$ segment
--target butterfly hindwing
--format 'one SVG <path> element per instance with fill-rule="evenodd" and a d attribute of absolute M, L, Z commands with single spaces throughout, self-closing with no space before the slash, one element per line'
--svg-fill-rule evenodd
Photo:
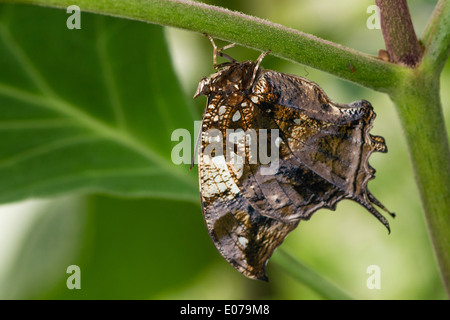
<path fill-rule="evenodd" d="M 258 134 L 262 130 L 278 130 L 276 137 L 270 135 L 266 143 L 269 149 L 279 148 L 277 162 L 274 170 L 270 171 L 259 162 L 252 164 L 247 154 L 244 163 L 243 175 L 233 176 L 245 197 L 262 214 L 286 222 L 307 219 L 317 210 L 323 207 L 333 209 L 338 201 L 344 198 L 353 199 L 364 206 L 387 226 L 387 222 L 374 208 L 371 200 L 372 196 L 367 188 L 368 181 L 373 178 L 374 169 L 367 163 L 370 155 L 373 151 L 387 152 L 383 139 L 369 134 L 375 115 L 371 106 L 366 100 L 358 101 L 348 105 L 338 105 L 331 101 L 316 84 L 300 77 L 290 76 L 271 71 L 264 71 L 261 77 L 257 79 L 251 93 L 243 96 L 241 105 L 234 111 L 244 115 L 239 124 L 245 131 L 252 130 Z M 233 127 L 233 121 L 229 119 L 225 127 Z M 258 147 L 262 146 L 259 138 Z"/>
<path fill-rule="evenodd" d="M 219 141 L 217 131 L 219 121 L 214 121 L 218 115 L 222 120 L 229 113 L 231 107 L 217 97 L 210 99 L 209 103 L 218 104 L 218 108 L 208 108 L 204 116 L 202 126 L 202 138 L 199 156 L 199 168 L 200 190 L 202 201 L 202 209 L 209 234 L 215 246 L 225 259 L 239 271 L 250 278 L 263 280 L 267 279 L 265 273 L 265 265 L 275 249 L 280 245 L 288 233 L 296 227 L 297 223 L 286 224 L 259 214 L 249 203 L 242 194 L 233 178 L 224 156 L 219 146 L 227 142 Z M 225 106 L 228 112 L 223 112 L 220 106 Z"/>
<path fill-rule="evenodd" d="M 205 95 L 208 99 L 202 121 L 201 144 L 199 154 L 199 178 L 203 213 L 208 232 L 215 246 L 225 259 L 241 273 L 252 279 L 266 279 L 265 266 L 270 256 L 300 221 L 309 219 L 320 208 L 334 209 L 341 199 L 351 199 L 361 204 L 389 229 L 388 221 L 375 209 L 375 205 L 390 213 L 368 190 L 368 181 L 373 179 L 375 171 L 367 162 L 372 152 L 387 152 L 384 139 L 370 134 L 375 114 L 371 105 L 365 99 L 344 105 L 337 104 L 330 100 L 318 85 L 306 79 L 260 68 L 260 64 L 267 52 L 260 55 L 256 62 L 247 61 L 239 62 L 222 53 L 210 38 L 214 48 L 214 62 L 217 72 L 201 80 L 194 97 Z M 217 54 L 228 57 L 230 61 L 219 65 L 215 63 Z"/>

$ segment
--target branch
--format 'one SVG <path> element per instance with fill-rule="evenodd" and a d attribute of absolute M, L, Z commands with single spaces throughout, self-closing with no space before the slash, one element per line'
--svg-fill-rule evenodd
<path fill-rule="evenodd" d="M 397 87 L 398 93 L 391 96 L 397 107 L 398 112 L 406 138 L 418 188 L 420 194 L 429 233 L 444 285 L 450 298 L 450 170 L 450 153 L 448 139 L 439 96 L 439 73 L 433 79 L 426 76 L 420 76 L 407 78 Z"/>
<path fill-rule="evenodd" d="M 440 0 L 436 6 L 428 24 L 422 36 L 421 41 L 425 47 L 424 58 L 424 63 L 433 65 L 436 73 L 440 73 L 448 58 L 450 53 L 450 2 L 446 0 Z"/>
<path fill-rule="evenodd" d="M 450 152 L 448 138 L 439 95 L 440 87 L 440 74 L 450 52 L 450 3 L 446 0 L 441 0 L 437 5 L 421 40 L 425 47 L 424 55 L 421 64 L 405 73 L 405 78 L 391 91 L 391 99 L 395 102 L 406 138 L 415 175 L 423 206 L 429 234 L 431 239 L 445 289 L 450 298 Z"/>
<path fill-rule="evenodd" d="M 384 0 L 376 0 L 376 4 L 380 9 L 381 26 L 386 48 L 389 54 L 391 62 L 397 63 L 399 62 L 411 67 L 415 66 L 419 63 L 421 55 L 421 49 L 414 30 L 406 0 L 398 0 L 394 1 Z"/>
<path fill-rule="evenodd" d="M 272 261 L 284 270 L 284 271 L 295 279 L 313 289 L 327 299 L 338 300 L 352 300 L 352 298 L 346 293 L 324 278 L 290 255 L 285 251 L 280 248 L 273 253 Z"/>
<path fill-rule="evenodd" d="M 380 60 L 375 57 L 316 37 L 311 35 L 257 18 L 225 9 L 201 3 L 179 0 L 127 0 L 105 1 L 77 0 L 77 5 L 84 11 L 115 16 L 123 18 L 137 20 L 209 34 L 214 37 L 262 51 L 270 50 L 273 55 L 321 70 L 366 87 L 383 92 L 389 92 L 396 82 L 397 76 L 402 71 L 402 67 Z M 0 0 L 0 2 L 24 3 L 64 8 L 75 3 L 73 0 Z"/>
<path fill-rule="evenodd" d="M 399 114 L 407 140 L 415 174 L 422 199 L 430 232 L 446 287 L 450 291 L 450 223 L 448 217 L 450 210 L 450 152 L 439 97 L 439 74 L 450 52 L 450 10 L 448 1 L 440 0 L 422 39 L 425 49 L 422 63 L 414 69 L 382 61 L 374 57 L 313 36 L 260 19 L 225 9 L 194 2 L 179 0 L 125 0 L 105 1 L 77 0 L 76 4 L 84 11 L 159 24 L 209 34 L 215 37 L 262 51 L 271 50 L 273 55 L 318 69 L 378 91 L 388 93 L 397 105 Z M 391 56 L 392 61 L 415 67 L 420 60 L 421 50 L 416 38 L 405 0 L 392 1 L 376 0 L 381 10 L 382 23 L 386 46 Z M 64 8 L 74 4 L 74 0 L 0 0 L 0 2 L 24 3 Z M 284 260 L 283 267 L 290 268 L 291 259 L 274 254 L 274 258 L 279 262 Z"/>

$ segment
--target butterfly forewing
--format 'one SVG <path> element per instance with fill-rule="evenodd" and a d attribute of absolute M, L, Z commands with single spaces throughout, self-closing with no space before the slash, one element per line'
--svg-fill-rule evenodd
<path fill-rule="evenodd" d="M 225 259 L 239 271 L 250 278 L 265 280 L 265 264 L 274 251 L 281 243 L 287 234 L 296 227 L 297 223 L 286 224 L 259 214 L 248 202 L 241 192 L 232 176 L 232 171 L 225 160 L 224 153 L 220 151 L 219 146 L 225 142 L 219 140 L 216 132 L 219 121 L 215 121 L 216 117 L 222 118 L 227 117 L 228 111 L 233 109 L 218 98 L 219 108 L 208 108 L 204 116 L 202 126 L 202 141 L 199 156 L 199 174 L 203 213 L 208 232 L 215 246 Z M 226 106 L 227 113 L 223 111 L 220 106 Z M 213 104 L 215 99 L 210 99 Z"/>
<path fill-rule="evenodd" d="M 255 63 L 247 61 L 241 63 L 233 61 L 225 64 L 214 74 L 200 82 L 195 96 L 206 95 L 208 99 L 202 122 L 201 145 L 199 155 L 199 174 L 203 213 L 210 237 L 219 251 L 229 263 L 246 276 L 256 279 L 265 279 L 265 265 L 272 253 L 301 220 L 309 219 L 314 212 L 321 208 L 334 209 L 337 203 L 344 198 L 355 200 L 375 216 L 389 229 L 387 220 L 374 208 L 373 203 L 388 212 L 386 208 L 369 192 L 367 185 L 375 171 L 367 162 L 373 151 L 387 152 L 383 137 L 369 135 L 375 115 L 369 102 L 363 100 L 345 105 L 336 104 L 329 99 L 318 85 L 306 79 L 260 68 L 259 64 L 264 54 Z"/>

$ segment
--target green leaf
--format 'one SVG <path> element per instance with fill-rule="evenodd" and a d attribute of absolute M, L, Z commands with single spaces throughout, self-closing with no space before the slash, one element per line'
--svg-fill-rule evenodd
<path fill-rule="evenodd" d="M 86 203 L 75 197 L 64 197 L 57 200 L 44 202 L 32 211 L 32 221 L 28 226 L 24 237 L 20 239 L 20 249 L 8 269 L 0 275 L 0 299 L 21 299 L 40 296 L 57 285 L 65 274 L 68 266 L 73 264 L 74 260 L 81 248 L 83 236 L 85 236 L 87 216 L 85 212 Z"/>
<path fill-rule="evenodd" d="M 92 196 L 85 200 L 76 198 L 60 199 L 50 204 L 38 217 L 27 234 L 21 250 L 1 287 L 2 298 L 11 299 L 144 299 L 157 298 L 162 294 L 177 290 L 191 284 L 205 269 L 209 268 L 213 259 L 219 259 L 219 255 L 210 241 L 197 205 L 165 200 L 137 199 L 117 199 L 109 197 Z M 66 282 L 72 273 L 67 273 L 67 268 L 73 264 L 80 268 L 80 289 L 69 289 Z"/>
<path fill-rule="evenodd" d="M 170 159 L 171 142 L 169 132 L 178 126 L 190 129 L 196 113 L 190 111 L 171 69 L 160 28 L 92 16 L 82 11 L 82 30 L 66 30 L 66 11 L 49 11 L 39 8 L 0 6 L 0 192 L 0 202 L 9 202 L 33 196 L 48 196 L 71 192 L 100 192 L 131 196 L 148 196 L 199 203 L 194 173 L 173 165 Z M 217 253 L 210 242 L 192 242 L 193 247 L 203 244 L 210 247 L 194 251 L 181 245 L 190 245 L 191 238 L 206 232 L 190 225 L 192 216 L 183 216 L 183 212 L 196 212 L 196 219 L 200 219 L 200 208 L 181 202 L 139 200 L 139 205 L 127 200 L 92 198 L 87 205 L 89 216 L 78 206 L 78 220 L 67 216 L 44 218 L 33 226 L 8 280 L 8 289 L 1 283 L 0 288 L 21 297 L 49 298 L 98 297 L 191 297 L 193 292 L 198 296 L 210 298 L 211 285 L 221 294 L 228 290 L 247 299 L 246 290 L 253 285 L 258 298 L 270 291 L 291 292 L 285 298 L 304 297 L 303 288 L 298 289 L 290 278 L 283 281 L 282 274 L 269 284 L 255 285 L 221 261 L 220 266 L 245 285 L 238 288 L 221 273 L 212 273 L 200 281 L 206 289 L 195 292 L 200 286 L 193 286 L 171 295 L 170 290 L 188 283 L 192 277 L 205 271 L 203 254 Z M 359 292 L 358 297 L 443 297 L 444 293 L 438 280 L 427 242 L 420 238 L 423 220 L 417 223 L 418 206 L 412 182 L 406 182 L 404 159 L 380 168 L 376 184 L 387 170 L 393 173 L 383 188 L 398 202 L 398 231 L 381 245 L 380 237 L 360 238 L 371 233 L 354 222 L 359 215 L 350 218 L 351 223 L 346 226 L 344 216 L 333 222 L 332 215 L 322 218 L 332 222 L 326 227 L 314 225 L 321 215 L 301 227 L 287 242 L 292 241 L 292 252 L 306 260 L 316 271 L 328 275 L 344 273 L 352 292 Z M 188 4 L 184 1 L 98 1 L 82 0 L 79 4 L 84 10 L 163 24 L 211 34 L 216 37 L 261 50 L 271 48 L 273 54 L 314 67 L 377 90 L 391 93 L 399 90 L 398 83 L 416 74 L 412 71 L 277 25 L 199 3 Z M 448 55 L 448 39 L 444 31 L 448 10 L 437 11 L 421 41 L 426 45 L 426 58 L 438 57 L 434 64 L 432 59 L 424 59 L 424 71 L 437 71 Z M 374 295 L 366 289 L 365 267 L 370 263 L 383 264 L 383 291 Z M 82 292 L 68 291 L 65 285 L 65 269 L 70 262 L 82 266 Z M 401 136 L 388 119 L 383 129 L 392 133 L 389 140 L 390 155 L 406 153 L 392 138 Z M 295 274 L 302 269 L 300 264 L 274 256 L 279 272 Z M 64 7 L 72 2 L 65 0 L 13 0 L 19 2 Z M 379 118 L 390 119 L 381 103 L 375 103 Z M 440 190 L 430 195 L 429 204 L 446 193 Z M 145 221 L 133 217 L 135 213 L 145 215 Z M 343 28 L 333 28 L 341 34 L 350 34 Z M 440 168 L 424 157 L 429 167 Z M 430 130 L 416 130 L 420 137 Z M 81 251 L 75 246 L 71 242 L 83 244 Z M 83 238 L 78 238 L 77 230 L 84 231 Z M 416 86 L 421 93 L 428 86 Z M 68 210 L 60 205 L 59 214 Z M 86 228 L 80 226 L 88 216 Z M 411 113 L 406 103 L 403 111 Z M 448 0 L 441 3 L 448 9 Z M 425 175 L 416 169 L 416 176 Z M 312 283 L 317 288 L 321 280 Z M 317 19 L 310 18 L 317 27 Z M 354 90 L 348 97 L 356 97 Z M 432 121 L 424 126 L 433 127 Z"/>
<path fill-rule="evenodd" d="M 190 108 L 173 71 L 162 28 L 157 26 L 82 13 L 82 30 L 69 30 L 66 26 L 67 15 L 64 11 L 27 6 L 1 6 L 0 11 L 0 172 L 0 202 L 9 202 L 29 198 L 81 193 L 106 193 L 129 197 L 149 197 L 153 199 L 117 199 L 90 195 L 88 202 L 75 198 L 58 200 L 37 217 L 25 238 L 19 254 L 1 285 L 3 298 L 62 299 L 147 299 L 187 285 L 208 266 L 212 257 L 220 258 L 206 232 L 201 214 L 196 173 L 185 166 L 175 166 L 171 159 L 172 146 L 171 135 L 176 128 L 192 129 L 196 114 Z M 81 272 L 81 290 L 69 290 L 66 285 L 68 265 L 79 265 Z"/>
<path fill-rule="evenodd" d="M 0 174 L 0 203 L 15 201 L 30 197 L 51 196 L 68 192 L 98 192 L 128 196 L 148 196 L 171 199 L 182 199 L 198 203 L 196 175 L 185 166 L 175 166 L 171 160 L 171 133 L 178 128 L 193 129 L 194 113 L 187 104 L 174 73 L 161 27 L 147 24 L 82 13 L 81 30 L 66 28 L 66 20 L 69 16 L 65 11 L 14 5 L 1 5 L 0 10 Z"/>

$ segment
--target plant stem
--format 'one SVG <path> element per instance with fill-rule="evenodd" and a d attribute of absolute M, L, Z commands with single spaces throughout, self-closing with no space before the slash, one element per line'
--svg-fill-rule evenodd
<path fill-rule="evenodd" d="M 425 48 L 423 63 L 430 66 L 429 72 L 440 74 L 450 54 L 450 2 L 446 0 L 440 0 L 436 6 L 432 16 L 422 36 L 421 41 Z"/>
<path fill-rule="evenodd" d="M 275 262 L 280 267 L 288 274 L 292 276 L 295 279 L 313 289 L 327 299 L 338 300 L 351 300 L 352 298 L 346 293 L 340 289 L 335 285 L 315 272 L 280 248 L 278 248 L 274 253 L 271 261 Z"/>
<path fill-rule="evenodd" d="M 77 0 L 76 4 L 84 11 L 137 20 L 209 34 L 214 37 L 262 51 L 270 50 L 273 55 L 318 69 L 378 91 L 387 92 L 396 82 L 397 74 L 401 70 L 400 66 L 382 61 L 373 56 L 318 38 L 314 36 L 257 18 L 222 8 L 201 3 L 181 0 L 126 0 L 104 1 Z M 64 8 L 75 3 L 73 0 L 0 0 L 0 2 L 24 3 Z"/>
<path fill-rule="evenodd" d="M 384 0 L 376 0 L 376 4 L 380 8 L 381 26 L 386 48 L 389 54 L 391 62 L 402 63 L 408 66 L 416 66 L 420 59 L 421 50 L 414 30 L 406 0 L 398 0 L 394 1 Z"/>
<path fill-rule="evenodd" d="M 449 33 L 450 19 L 450 4 L 445 0 L 441 0 L 436 7 L 432 17 L 425 31 L 422 42 L 426 45 L 424 55 L 420 65 L 415 66 L 420 59 L 419 48 L 409 14 L 406 1 L 395 1 L 376 0 L 381 10 L 382 25 L 386 46 L 393 60 L 401 62 L 415 68 L 405 69 L 403 79 L 392 88 L 390 96 L 396 105 L 407 142 L 415 176 L 424 210 L 429 233 L 440 270 L 445 289 L 450 297 L 450 152 L 446 129 L 439 94 L 439 81 L 440 73 L 450 52 L 450 37 Z"/>
<path fill-rule="evenodd" d="M 103 1 L 78 0 L 76 4 L 84 11 L 143 21 L 205 33 L 232 42 L 263 51 L 270 49 L 274 55 L 285 59 L 304 64 L 378 91 L 388 93 L 396 104 L 407 141 L 415 175 L 421 197 L 430 234 L 446 290 L 450 294 L 450 156 L 449 145 L 439 97 L 439 75 L 450 53 L 450 6 L 448 1 L 440 0 L 421 41 L 425 48 L 422 61 L 420 61 L 421 51 L 416 38 L 405 0 L 396 1 L 376 0 L 381 9 L 383 32 L 386 45 L 392 60 L 416 68 L 408 68 L 398 65 L 381 61 L 376 58 L 322 39 L 263 20 L 224 9 L 199 3 L 179 0 L 127 0 Z M 302 277 L 303 272 L 314 279 L 318 276 L 313 274 L 297 262 L 292 262 L 290 257 L 276 253 L 274 259 L 297 278 L 308 283 L 308 277 Z M 73 4 L 73 0 L 0 0 L 0 2 L 24 3 L 64 8 Z M 302 272 L 294 271 L 294 267 L 299 268 Z M 314 284 L 319 289 L 324 287 Z"/>
<path fill-rule="evenodd" d="M 411 72 L 411 76 L 405 78 L 404 82 L 398 86 L 395 93 L 390 96 L 397 106 L 398 112 L 407 141 L 417 184 L 420 193 L 429 232 L 441 273 L 444 285 L 449 295 L 450 281 L 450 156 L 447 134 L 439 97 L 439 75 L 430 78 L 426 70 L 422 67 Z"/>

